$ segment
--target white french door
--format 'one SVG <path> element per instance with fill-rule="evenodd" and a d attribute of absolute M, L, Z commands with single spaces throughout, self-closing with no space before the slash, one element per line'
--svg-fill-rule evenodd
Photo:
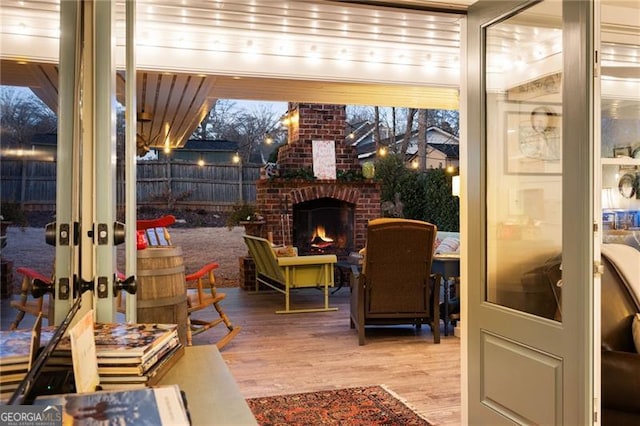
<path fill-rule="evenodd" d="M 468 409 L 463 415 L 464 424 L 591 424 L 595 417 L 593 359 L 594 220 L 593 55 L 593 9 L 592 2 L 524 1 L 481 1 L 469 8 L 467 27 L 467 108 L 466 203 L 463 221 L 468 236 L 465 271 L 467 294 L 467 345 L 466 369 L 468 388 L 464 397 Z"/>

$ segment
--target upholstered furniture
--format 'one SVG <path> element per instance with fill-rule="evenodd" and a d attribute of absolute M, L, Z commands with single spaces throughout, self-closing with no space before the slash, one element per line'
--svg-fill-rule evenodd
<path fill-rule="evenodd" d="M 338 258 L 334 255 L 287 256 L 278 257 L 270 242 L 263 238 L 248 235 L 244 235 L 244 239 L 256 266 L 256 288 L 261 283 L 285 295 L 285 309 L 275 313 L 299 313 L 338 310 L 334 307 L 329 307 L 329 288 L 334 286 L 334 266 Z M 324 306 L 318 308 L 290 309 L 291 290 L 298 288 L 308 288 L 315 287 L 323 289 L 324 297 Z"/>
<path fill-rule="evenodd" d="M 602 402 L 602 425 L 609 426 L 640 425 L 640 356 L 634 344 L 632 329 L 633 318 L 640 310 L 640 251 L 624 244 L 603 244 L 602 249 L 602 260 L 604 268 L 601 283 L 601 380 Z"/>
<path fill-rule="evenodd" d="M 362 272 L 353 271 L 351 287 L 351 306 L 350 325 L 357 330 L 359 345 L 365 345 L 365 327 L 372 325 L 386 325 L 409 324 L 419 328 L 424 322 L 432 327 L 434 343 L 440 343 L 439 292 L 441 277 L 431 277 L 431 268 L 434 243 L 437 229 L 435 225 L 421 221 L 405 219 L 383 219 L 370 220 L 367 230 L 367 237 Z"/>

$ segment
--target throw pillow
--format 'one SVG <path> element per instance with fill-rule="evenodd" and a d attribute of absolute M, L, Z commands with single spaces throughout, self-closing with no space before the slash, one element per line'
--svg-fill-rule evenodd
<path fill-rule="evenodd" d="M 282 247 L 276 247 L 275 246 L 274 251 L 277 257 L 293 257 L 297 256 L 297 251 L 295 247 L 291 246 L 284 246 Z"/>
<path fill-rule="evenodd" d="M 632 324 L 632 328 L 634 343 L 636 348 L 636 352 L 640 353 L 640 313 L 637 313 L 634 317 L 633 323 Z"/>
<path fill-rule="evenodd" d="M 458 252 L 460 243 L 458 239 L 450 237 L 447 237 L 439 244 L 436 250 L 436 253 L 445 253 Z"/>

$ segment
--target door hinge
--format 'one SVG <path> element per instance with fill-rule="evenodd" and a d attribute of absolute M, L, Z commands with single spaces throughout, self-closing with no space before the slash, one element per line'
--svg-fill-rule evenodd
<path fill-rule="evenodd" d="M 603 265 L 601 261 L 594 261 L 593 267 L 594 275 L 594 276 L 599 277 L 601 277 L 604 271 L 604 269 Z"/>

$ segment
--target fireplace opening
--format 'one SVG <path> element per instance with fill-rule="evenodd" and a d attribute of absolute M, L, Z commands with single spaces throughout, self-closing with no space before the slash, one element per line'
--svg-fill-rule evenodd
<path fill-rule="evenodd" d="M 293 206 L 293 243 L 298 249 L 299 254 L 335 254 L 339 257 L 346 256 L 353 250 L 354 232 L 354 204 L 331 198 L 321 198 L 300 203 Z"/>

